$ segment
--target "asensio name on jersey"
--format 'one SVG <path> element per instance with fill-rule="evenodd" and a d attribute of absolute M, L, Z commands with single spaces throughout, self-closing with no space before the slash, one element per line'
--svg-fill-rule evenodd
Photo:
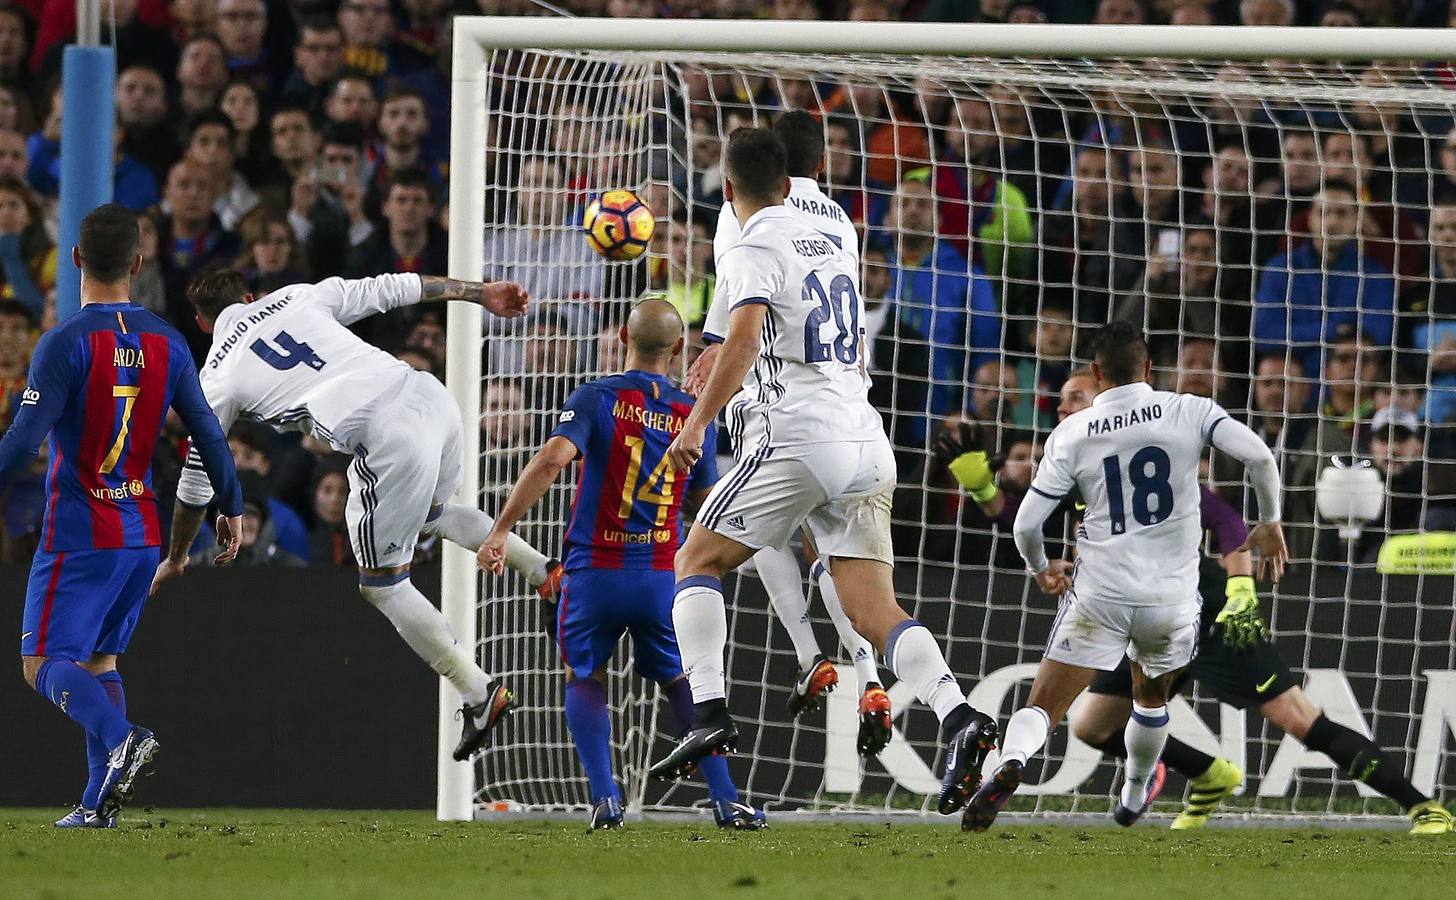
<path fill-rule="evenodd" d="M 739 447 L 756 449 L 818 443 L 886 440 L 880 417 L 868 401 L 868 382 L 860 361 L 863 303 L 858 290 L 858 258 L 784 207 L 774 206 L 762 209 L 748 220 L 737 243 L 724 256 L 719 267 L 719 289 L 732 302 L 723 304 L 729 309 L 752 303 L 767 305 L 758 360 L 745 378 L 739 398 L 728 411 L 728 424 Z"/>
<path fill-rule="evenodd" d="M 854 284 L 858 295 L 859 283 L 859 236 L 849 216 L 837 202 L 822 192 L 817 180 L 805 177 L 790 177 L 790 193 L 785 198 L 784 207 L 800 221 L 851 254 L 854 259 Z M 721 206 L 713 242 L 715 270 L 721 272 L 724 254 L 738 242 L 743 232 L 730 202 Z M 726 335 L 731 302 L 724 300 L 722 280 L 717 285 L 704 324 L 704 339 L 709 342 L 721 342 Z"/>

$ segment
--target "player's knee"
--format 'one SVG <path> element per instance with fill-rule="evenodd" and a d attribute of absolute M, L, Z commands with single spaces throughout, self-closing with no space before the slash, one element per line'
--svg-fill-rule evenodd
<path fill-rule="evenodd" d="M 359 576 L 359 590 L 364 599 L 372 605 L 378 607 L 390 597 L 398 586 L 409 579 L 410 569 L 406 566 L 389 569 L 361 569 Z"/>
<path fill-rule="evenodd" d="M 1079 740 L 1092 747 L 1098 747 L 1107 741 L 1111 736 L 1113 729 L 1097 717 L 1091 716 L 1080 710 L 1072 716 L 1069 723 L 1072 734 Z"/>
<path fill-rule="evenodd" d="M 1297 685 L 1282 693 L 1277 697 L 1261 706 L 1260 711 L 1269 722 L 1299 740 L 1303 740 L 1320 714 L 1320 710 Z"/>

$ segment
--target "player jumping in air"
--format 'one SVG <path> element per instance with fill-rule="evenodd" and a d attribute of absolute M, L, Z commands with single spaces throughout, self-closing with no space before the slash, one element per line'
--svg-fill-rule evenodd
<path fill-rule="evenodd" d="M 82 272 L 80 311 L 42 337 L 36 349 L 19 411 L 0 444 L 0 480 L 31 457 L 48 433 L 50 441 L 43 526 L 28 585 L 21 637 L 24 680 L 85 729 L 89 779 L 78 806 L 55 824 L 59 827 L 109 828 L 160 748 L 151 730 L 129 723 L 118 657 L 125 652 L 144 605 L 158 556 L 161 533 L 150 462 L 169 406 L 176 410 L 189 430 L 193 453 L 219 496 L 219 562 L 229 562 L 238 552 L 241 530 L 242 497 L 224 434 L 204 398 L 186 342 L 173 328 L 129 299 L 130 279 L 142 265 L 135 213 L 112 203 L 94 210 L 84 218 L 72 259 Z"/>
<path fill-rule="evenodd" d="M 1200 458 L 1209 443 L 1245 463 L 1264 518 L 1240 549 L 1258 548 L 1262 566 L 1277 580 L 1288 554 L 1279 520 L 1281 487 L 1271 451 L 1253 432 L 1207 398 L 1155 391 L 1147 382 L 1151 370 L 1146 345 L 1137 328 L 1117 321 L 1099 331 L 1093 373 L 1101 390 L 1090 407 L 1065 418 L 1049 436 L 1043 460 L 1015 518 L 1014 539 L 1040 589 L 1062 601 L 1027 702 L 1008 723 L 999 766 L 966 807 L 962 827 L 976 832 L 987 829 L 1021 783 L 1023 769 L 1098 670 L 1111 671 L 1130 656 L 1132 713 L 1125 730 L 1128 764 L 1113 818 L 1125 826 L 1137 820 L 1160 789 L 1158 763 L 1167 735 L 1167 701 L 1176 678 L 1193 657 L 1199 630 Z M 1078 562 L 1047 560 L 1042 539 L 1043 524 L 1074 488 L 1085 498 L 1086 510 L 1077 540 Z"/>
<path fill-rule="evenodd" d="M 567 673 L 565 708 L 567 723 L 590 783 L 593 805 L 591 829 L 620 827 L 623 817 L 620 792 L 613 776 L 610 747 L 611 725 L 606 700 L 606 667 L 624 630 L 632 635 L 637 673 L 660 684 L 684 733 L 692 724 L 693 696 L 685 679 L 672 625 L 673 562 L 680 543 L 683 510 L 697 508 L 717 478 L 715 456 L 707 453 L 686 473 L 677 473 L 666 463 L 665 452 L 691 410 L 692 399 L 675 388 L 666 374 L 684 346 L 682 318 L 670 303 L 653 299 L 635 306 L 621 334 L 627 346 L 626 373 L 589 382 L 572 393 L 552 435 L 523 471 L 480 550 L 480 566 L 499 574 L 505 563 L 506 545 L 511 529 L 545 493 L 569 464 L 580 457 L 580 476 L 565 543 L 563 579 L 556 634 Z M 709 757 L 697 766 L 707 781 L 717 823 L 722 828 L 759 829 L 766 823 L 762 812 L 740 801 L 723 757 Z"/>
<path fill-rule="evenodd" d="M 1271 639 L 1259 610 L 1250 551 L 1242 548 L 1248 532 L 1238 512 L 1219 496 L 1203 486 L 1200 505 L 1202 525 L 1211 535 L 1220 560 L 1201 559 L 1198 588 L 1204 604 L 1200 617 L 1202 632 L 1194 659 L 1173 691 L 1197 679 L 1216 699 L 1241 709 L 1255 707 L 1266 719 L 1311 748 L 1326 753 L 1344 771 L 1403 804 L 1412 820 L 1411 834 L 1443 834 L 1451 832 L 1452 815 L 1437 802 L 1418 791 L 1373 740 L 1327 718 L 1308 696 Z M 1170 826 L 1176 831 L 1203 828 L 1219 804 L 1243 782 L 1243 772 L 1231 761 L 1211 756 L 1169 735 L 1160 760 L 1189 779 L 1191 791 L 1186 807 Z M 1099 671 L 1093 678 L 1084 701 L 1072 715 L 1069 727 L 1080 740 L 1120 759 L 1128 755 L 1122 732 L 1131 711 L 1131 667 L 1125 659 L 1114 672 Z M 995 487 L 984 453 L 961 445 L 951 452 L 951 470 L 987 515 L 1009 524 L 1020 498 L 1011 498 Z M 1059 420 L 1089 407 L 1097 384 L 1089 370 L 1077 370 L 1062 385 Z"/>
<path fill-rule="evenodd" d="M 767 129 L 740 129 L 730 137 L 724 157 L 725 192 L 744 228 L 739 241 L 724 255 L 719 275 L 730 311 L 729 330 L 706 386 L 667 454 L 676 471 L 690 470 L 703 456 L 708 427 L 740 388 L 745 399 L 733 407 L 733 423 L 745 450 L 736 466 L 715 486 L 677 559 L 673 619 L 695 703 L 693 730 L 650 771 L 656 778 L 678 778 L 706 755 L 735 748 L 738 730 L 728 712 L 724 671 L 727 624 L 721 577 L 764 547 L 780 547 L 805 524 L 836 579 L 843 607 L 856 632 L 884 651 L 888 666 L 940 718 L 947 754 L 939 807 L 944 815 L 959 810 L 979 782 L 981 764 L 994 745 L 995 721 L 969 706 L 930 631 L 900 610 L 894 595 L 889 521 L 896 463 L 859 363 L 863 302 L 856 290 L 856 258 L 784 208 L 788 186 L 785 146 Z"/>
<path fill-rule="evenodd" d="M 413 651 L 463 696 L 463 730 L 453 758 L 464 761 L 483 745 L 489 733 L 514 704 L 513 693 L 478 667 L 471 648 L 459 646 L 441 612 L 410 583 L 410 565 L 420 533 L 435 534 L 477 551 L 493 521 L 478 509 L 448 502 L 458 487 L 464 463 L 459 409 L 441 382 L 359 339 L 345 327 L 371 314 L 422 302 L 462 301 L 478 303 L 499 317 L 515 317 L 525 313 L 528 299 L 519 286 L 508 282 L 481 284 L 431 276 L 392 274 L 358 280 L 333 279 L 284 287 L 255 303 L 238 272 L 224 269 L 197 277 L 187 290 L 200 324 L 214 338 L 201 375 L 202 390 L 225 430 L 239 417 L 311 433 L 351 456 L 346 520 L 360 573 L 360 594 L 389 619 Z M 169 552 L 156 571 L 157 584 L 180 574 L 212 493 L 190 454 L 178 488 Z M 544 595 L 559 583 L 559 567 L 517 537 L 509 545 L 509 563 Z"/>
<path fill-rule="evenodd" d="M 805 111 L 790 111 L 778 116 L 770 128 L 785 146 L 790 187 L 783 207 L 800 222 L 828 237 L 855 260 L 851 275 L 856 295 L 859 291 L 859 235 L 844 208 L 821 191 L 817 179 L 825 163 L 824 125 Z M 811 624 L 797 557 L 785 546 L 765 546 L 751 560 L 777 615 L 793 643 L 800 670 L 789 699 L 789 710 L 795 717 L 817 706 L 838 681 L 837 670 L 821 652 Z M 811 582 L 817 585 L 844 649 L 854 665 L 860 686 L 858 750 L 863 755 L 874 755 L 884 748 L 891 736 L 892 708 L 877 671 L 873 648 L 850 625 L 823 559 L 814 559 L 811 568 Z M 686 386 L 690 393 L 699 394 L 712 368 L 729 322 L 729 302 L 723 298 L 720 281 L 705 319 L 703 338 L 710 345 L 689 370 Z M 731 203 L 722 204 L 714 237 L 715 268 L 721 269 L 722 257 L 739 239 L 742 230 Z M 729 425 L 742 420 L 733 407 L 749 398 L 742 394 L 729 404 Z M 740 435 L 732 432 L 735 457 L 745 453 Z M 806 551 L 812 552 L 812 541 L 805 539 Z"/>

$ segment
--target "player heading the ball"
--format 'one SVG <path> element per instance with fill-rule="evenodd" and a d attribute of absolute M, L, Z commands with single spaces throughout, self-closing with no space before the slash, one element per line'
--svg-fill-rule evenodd
<path fill-rule="evenodd" d="M 410 566 L 420 534 L 433 534 L 477 551 L 493 521 L 475 507 L 451 503 L 465 466 L 459 408 L 439 380 L 364 342 L 346 327 L 370 315 L 418 303 L 454 301 L 477 303 L 502 319 L 524 315 L 529 299 L 520 286 L 509 282 L 482 283 L 411 274 L 389 274 L 357 280 L 330 278 L 318 283 L 288 285 L 255 302 L 240 272 L 222 270 L 197 276 L 187 290 L 202 329 L 214 336 L 201 376 L 202 389 L 224 429 L 239 417 L 310 434 L 353 457 L 345 515 L 363 598 L 383 613 L 418 657 L 459 691 L 464 703 L 462 735 L 453 753 L 456 761 L 470 758 L 514 705 L 514 694 L 476 665 L 474 648 L 460 646 L 441 612 L 410 583 Z M 169 552 L 156 571 L 156 585 L 181 574 L 212 493 L 190 454 L 179 484 Z M 517 538 L 510 547 L 510 564 L 542 592 L 551 592 L 559 581 L 559 566 Z"/>
<path fill-rule="evenodd" d="M 783 203 L 789 187 L 785 146 L 770 130 L 751 128 L 733 132 L 724 155 L 725 193 L 743 227 L 739 241 L 723 255 L 719 278 L 730 313 L 723 347 L 694 408 L 667 453 L 674 470 L 690 470 L 704 455 L 707 430 L 731 397 L 742 390 L 747 400 L 734 408 L 745 453 L 712 492 L 676 560 L 675 627 L 695 702 L 693 730 L 650 771 L 656 778 L 677 778 L 708 754 L 735 749 L 738 731 L 728 711 L 724 670 L 727 624 L 721 577 L 765 546 L 781 546 L 805 524 L 821 555 L 828 558 L 853 628 L 885 655 L 889 667 L 941 719 L 947 764 L 938 806 L 944 814 L 959 810 L 979 782 L 981 765 L 994 744 L 995 722 L 969 706 L 930 631 L 900 610 L 894 595 L 890 517 L 896 463 L 878 413 L 868 401 L 868 382 L 860 358 L 863 303 L 855 288 L 856 258 L 788 212 Z"/>

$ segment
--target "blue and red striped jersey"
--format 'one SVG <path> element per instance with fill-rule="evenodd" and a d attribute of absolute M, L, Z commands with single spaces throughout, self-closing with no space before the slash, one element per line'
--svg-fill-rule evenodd
<path fill-rule="evenodd" d="M 225 437 L 202 393 L 190 351 L 180 334 L 152 313 L 132 303 L 91 303 L 42 337 L 34 355 L 20 409 L 0 444 L 0 477 L 29 458 L 49 433 L 49 457 L 45 486 L 47 500 L 39 546 L 49 552 L 158 546 L 162 537 L 158 507 L 151 483 L 151 461 L 169 406 L 176 409 L 191 434 L 220 499 L 220 508 L 228 515 L 241 514 L 241 495 Z"/>
<path fill-rule="evenodd" d="M 578 486 L 565 541 L 563 564 L 568 571 L 579 568 L 642 569 L 671 570 L 682 536 L 682 503 L 689 492 L 709 488 L 717 480 L 715 428 L 709 427 L 703 457 L 687 474 L 671 471 L 665 453 L 691 410 L 694 400 L 674 386 L 667 377 L 637 370 L 586 383 L 571 395 L 552 435 L 568 438 L 580 453 Z"/>

